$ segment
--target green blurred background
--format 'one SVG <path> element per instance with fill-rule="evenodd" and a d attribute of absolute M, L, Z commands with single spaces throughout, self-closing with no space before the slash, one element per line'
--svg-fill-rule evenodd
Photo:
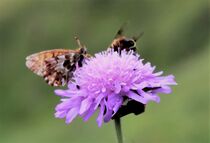
<path fill-rule="evenodd" d="M 55 48 L 69 48 L 73 49 L 77 47 L 76 43 L 73 37 L 77 35 L 86 46 L 91 54 L 104 50 L 109 45 L 120 26 L 125 22 L 129 23 L 125 29 L 126 35 L 132 36 L 144 31 L 144 35 L 138 42 L 138 51 L 144 59 L 157 66 L 157 70 L 164 70 L 166 75 L 172 73 L 176 76 L 176 80 L 179 85 L 173 87 L 173 93 L 170 95 L 161 95 L 161 104 L 149 103 L 145 113 L 139 116 L 130 115 L 123 118 L 122 125 L 125 143 L 207 143 L 209 134 L 208 126 L 209 114 L 209 51 L 210 45 L 209 38 L 209 10 L 207 0 L 132 0 L 128 1 L 124 0 L 74 0 L 70 1 L 64 0 L 0 0 L 0 32 L 1 62 L 0 123 L 0 143 L 109 143 L 115 143 L 116 139 L 114 127 L 112 122 L 105 124 L 100 128 L 97 127 L 96 121 L 96 115 L 85 123 L 79 118 L 73 121 L 70 125 L 66 125 L 64 120 L 54 118 L 54 108 L 60 99 L 53 94 L 54 88 L 47 85 L 40 77 L 36 76 L 25 67 L 25 57 L 32 53 Z"/>

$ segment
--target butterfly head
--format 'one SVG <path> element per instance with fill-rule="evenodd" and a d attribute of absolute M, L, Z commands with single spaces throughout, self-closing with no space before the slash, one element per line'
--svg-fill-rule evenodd
<path fill-rule="evenodd" d="M 83 47 L 79 48 L 79 54 L 83 54 L 83 55 L 87 54 L 87 49 L 84 45 Z"/>

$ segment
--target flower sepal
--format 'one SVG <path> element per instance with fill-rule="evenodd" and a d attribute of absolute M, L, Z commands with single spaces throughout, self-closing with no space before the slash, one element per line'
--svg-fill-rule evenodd
<path fill-rule="evenodd" d="M 141 103 L 134 100 L 130 100 L 126 105 L 122 105 L 116 113 L 112 118 L 113 119 L 115 119 L 120 118 L 132 113 L 136 115 L 142 114 L 145 110 L 146 105 Z"/>

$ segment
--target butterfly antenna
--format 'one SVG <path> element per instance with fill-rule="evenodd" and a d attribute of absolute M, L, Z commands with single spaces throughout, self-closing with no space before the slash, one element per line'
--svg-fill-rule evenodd
<path fill-rule="evenodd" d="M 75 35 L 75 39 L 79 47 L 80 53 L 82 53 L 86 54 L 87 53 L 87 49 L 85 45 L 82 45 L 78 37 L 76 36 Z"/>
<path fill-rule="evenodd" d="M 75 39 L 79 47 L 79 48 L 83 48 L 84 47 L 81 43 L 78 37 L 76 36 L 75 35 Z"/>
<path fill-rule="evenodd" d="M 136 36 L 132 37 L 132 38 L 135 42 L 139 39 L 144 35 L 144 32 L 142 32 Z"/>

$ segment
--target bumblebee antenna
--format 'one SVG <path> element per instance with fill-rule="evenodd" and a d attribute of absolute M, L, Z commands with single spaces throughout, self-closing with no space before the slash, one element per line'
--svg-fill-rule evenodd
<path fill-rule="evenodd" d="M 133 36 L 132 38 L 135 42 L 144 35 L 144 32 L 142 32 L 136 36 Z"/>

